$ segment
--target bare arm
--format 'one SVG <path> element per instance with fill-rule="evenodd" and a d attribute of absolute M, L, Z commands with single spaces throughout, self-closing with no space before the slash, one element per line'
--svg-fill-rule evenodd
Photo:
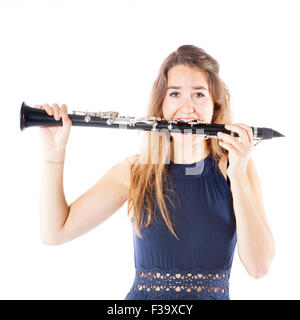
<path fill-rule="evenodd" d="M 51 163 L 44 161 L 43 164 L 40 193 L 39 209 L 40 215 L 40 231 L 42 242 L 49 244 L 55 242 L 55 238 L 57 234 L 62 227 L 68 215 L 68 205 L 66 201 L 63 189 L 63 177 L 64 163 Z M 46 153 L 45 158 L 48 160 L 56 162 L 59 161 L 63 161 L 65 157 L 65 148 L 61 148 L 51 152 L 51 155 Z"/>
<path fill-rule="evenodd" d="M 41 192 L 41 238 L 44 243 L 53 245 L 57 245 L 71 240 L 89 231 L 100 224 L 111 216 L 126 202 L 129 184 L 129 170 L 128 161 L 124 160 L 117 163 L 104 174 L 99 181 L 68 206 L 66 202 L 63 190 L 63 166 L 45 163 L 44 167 Z"/>
<path fill-rule="evenodd" d="M 233 197 L 233 202 L 237 225 L 237 240 L 239 256 L 248 273 L 255 278 L 259 278 L 263 276 L 268 272 L 270 265 L 275 253 L 275 246 L 273 238 L 266 216 L 264 209 L 262 195 L 261 184 L 259 179 L 252 159 L 250 157 L 247 173 L 246 175 L 234 178 L 233 176 L 231 179 L 231 185 Z"/>

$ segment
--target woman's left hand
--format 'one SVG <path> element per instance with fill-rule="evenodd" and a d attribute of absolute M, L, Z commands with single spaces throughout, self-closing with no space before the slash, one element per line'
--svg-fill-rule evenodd
<path fill-rule="evenodd" d="M 227 150 L 228 150 L 229 164 L 227 171 L 227 175 L 230 177 L 237 176 L 237 177 L 247 172 L 248 161 L 249 161 L 251 152 L 253 147 L 252 143 L 253 135 L 252 129 L 248 126 L 244 124 L 240 123 L 241 124 L 235 124 L 225 125 L 225 129 L 234 132 L 238 133 L 239 137 L 235 137 L 228 134 L 222 132 L 218 132 L 218 137 L 220 140 L 219 142 L 220 146 Z"/>

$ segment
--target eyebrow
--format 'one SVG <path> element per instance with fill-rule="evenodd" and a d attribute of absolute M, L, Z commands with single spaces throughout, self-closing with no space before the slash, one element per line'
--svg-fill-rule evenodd
<path fill-rule="evenodd" d="M 203 89 L 207 91 L 208 91 L 205 87 L 201 86 L 197 86 L 199 87 L 193 87 L 191 88 L 195 90 L 199 90 Z M 167 88 L 167 90 L 172 89 L 177 89 L 177 90 L 182 88 L 178 86 L 171 86 Z"/>

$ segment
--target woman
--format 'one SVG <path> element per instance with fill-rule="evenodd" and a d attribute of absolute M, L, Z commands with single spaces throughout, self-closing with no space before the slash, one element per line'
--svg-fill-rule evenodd
<path fill-rule="evenodd" d="M 229 299 L 229 280 L 234 251 L 237 242 L 239 256 L 248 273 L 255 278 L 260 278 L 267 273 L 274 255 L 274 243 L 264 210 L 260 183 L 253 161 L 250 156 L 252 149 L 252 129 L 244 124 L 232 124 L 228 90 L 218 74 L 219 63 L 202 49 L 191 45 L 184 45 L 168 56 L 163 63 L 153 87 L 147 115 L 169 119 L 196 119 L 211 123 L 225 123 L 228 130 L 239 133 L 238 137 L 218 132 L 218 139 L 203 140 L 200 136 L 171 132 L 146 132 L 146 141 L 139 154 L 133 155 L 116 164 L 92 187 L 68 206 L 65 199 L 62 185 L 65 150 L 71 126 L 66 105 L 38 105 L 58 120 L 62 117 L 63 127 L 40 128 L 45 157 L 41 193 L 41 237 L 43 242 L 49 244 L 59 244 L 75 238 L 97 226 L 114 213 L 128 200 L 128 213 L 133 224 L 136 275 L 132 286 L 125 299 L 184 299 L 188 300 L 209 299 Z"/>

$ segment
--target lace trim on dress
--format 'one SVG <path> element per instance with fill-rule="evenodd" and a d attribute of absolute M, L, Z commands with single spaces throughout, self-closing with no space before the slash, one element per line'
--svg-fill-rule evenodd
<path fill-rule="evenodd" d="M 185 294 L 196 294 L 216 296 L 224 299 L 228 298 L 229 276 L 230 276 L 229 271 L 211 272 L 209 273 L 199 269 L 190 271 L 176 270 L 165 271 L 158 268 L 147 270 L 140 267 L 136 269 L 136 274 L 134 283 L 131 291 L 138 292 L 148 293 L 151 295 L 157 295 L 169 293 L 173 296 L 179 296 Z"/>

